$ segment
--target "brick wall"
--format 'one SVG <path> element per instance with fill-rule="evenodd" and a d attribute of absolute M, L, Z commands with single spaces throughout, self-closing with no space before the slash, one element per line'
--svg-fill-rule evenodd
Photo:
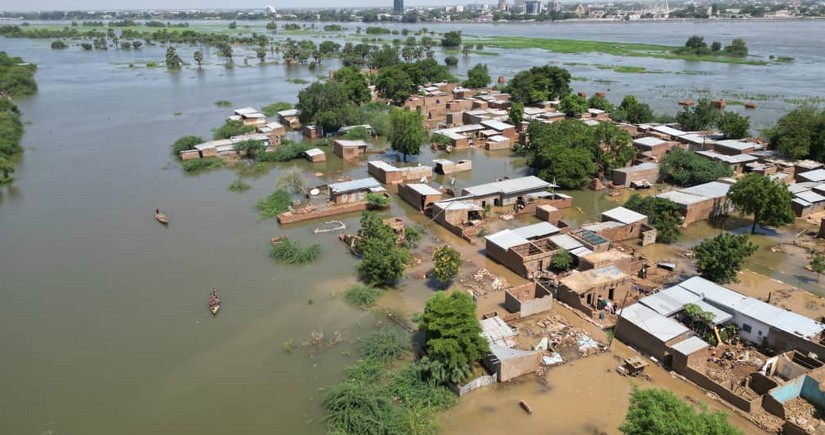
<path fill-rule="evenodd" d="M 298 222 L 347 213 L 358 212 L 365 210 L 367 206 L 366 202 L 356 203 L 330 207 L 305 214 L 293 214 L 290 212 L 285 212 L 277 216 L 278 223 L 283 225 L 286 224 Z"/>

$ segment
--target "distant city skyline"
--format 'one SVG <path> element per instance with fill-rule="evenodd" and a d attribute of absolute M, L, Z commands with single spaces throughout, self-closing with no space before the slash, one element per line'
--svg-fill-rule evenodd
<path fill-rule="evenodd" d="M 31 0 L 24 2 L 9 2 L 0 7 L 0 11 L 93 10 L 129 10 L 152 9 L 249 9 L 253 8 L 264 9 L 268 4 L 277 9 L 286 9 L 322 7 L 335 8 L 378 7 L 393 9 L 393 0 L 305 0 L 297 4 L 293 2 L 266 0 L 130 0 L 115 2 L 108 0 Z M 426 6 L 448 6 L 482 3 L 497 4 L 496 0 L 475 1 L 471 0 L 405 0 L 405 7 Z"/>

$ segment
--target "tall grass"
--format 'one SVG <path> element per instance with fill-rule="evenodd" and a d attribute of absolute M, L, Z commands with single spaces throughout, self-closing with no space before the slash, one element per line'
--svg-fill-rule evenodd
<path fill-rule="evenodd" d="M 289 264 L 301 264 L 315 261 L 320 256 L 321 248 L 319 244 L 312 245 L 308 248 L 304 249 L 297 243 L 290 240 L 286 240 L 272 247 L 270 256 L 277 261 Z"/>
<path fill-rule="evenodd" d="M 346 301 L 354 305 L 364 308 L 368 308 L 373 306 L 382 293 L 380 289 L 370 286 L 353 286 L 346 290 L 344 297 Z"/>
<path fill-rule="evenodd" d="M 291 199 L 288 193 L 282 190 L 276 191 L 265 199 L 260 201 L 255 205 L 261 217 L 266 218 L 274 217 L 288 210 L 291 204 Z"/>
<path fill-rule="evenodd" d="M 360 347 L 361 354 L 366 358 L 384 362 L 389 362 L 398 359 L 404 351 L 409 351 L 410 347 L 409 342 L 409 337 L 397 329 L 388 329 L 380 329 L 370 332 L 362 341 Z"/>
<path fill-rule="evenodd" d="M 211 170 L 223 167 L 224 164 L 222 160 L 218 158 L 204 158 L 200 159 L 187 160 L 182 162 L 182 166 L 185 172 L 191 173 L 195 172 Z"/>
<path fill-rule="evenodd" d="M 274 151 L 260 153 L 256 159 L 260 162 L 285 162 L 302 157 L 303 153 L 310 148 L 310 147 L 302 143 L 296 143 L 288 142 L 281 145 Z"/>

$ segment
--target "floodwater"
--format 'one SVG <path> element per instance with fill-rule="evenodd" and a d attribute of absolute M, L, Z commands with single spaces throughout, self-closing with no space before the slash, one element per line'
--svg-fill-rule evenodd
<path fill-rule="evenodd" d="M 260 107 L 274 101 L 293 101 L 301 86 L 286 79 L 313 80 L 327 70 L 309 71 L 306 66 L 255 65 L 256 59 L 229 69 L 209 50 L 204 71 L 189 69 L 175 73 L 140 66 L 147 61 L 163 61 L 163 47 L 147 47 L 140 51 L 83 52 L 78 48 L 54 52 L 46 41 L 0 39 L 0 49 L 38 64 L 39 94 L 19 103 L 28 124 L 24 144 L 27 151 L 17 171 L 15 185 L 0 189 L 0 344 L 0 406 L 5 434 L 224 433 L 235 432 L 324 433 L 319 402 L 324 387 L 339 381 L 344 366 L 356 360 L 355 340 L 371 327 L 388 322 L 385 317 L 348 306 L 336 294 L 354 282 L 354 260 L 332 234 L 313 235 L 314 222 L 279 228 L 275 220 L 259 220 L 253 204 L 270 193 L 278 177 L 288 170 L 302 170 L 310 184 L 325 183 L 341 175 L 366 176 L 366 167 L 332 159 L 317 166 L 301 161 L 282 164 L 265 174 L 244 179 L 254 188 L 241 194 L 226 191 L 238 174 L 228 168 L 195 176 L 184 174 L 167 148 L 176 138 L 190 134 L 209 135 L 228 113 L 214 102 L 228 99 L 236 106 Z M 710 70 L 712 75 L 678 75 L 679 86 L 701 85 L 734 91 L 740 87 L 754 93 L 784 85 L 792 95 L 813 96 L 822 86 L 822 76 L 809 74 L 823 63 L 814 41 L 825 32 L 825 22 L 790 23 L 671 24 L 599 26 L 595 25 L 534 26 L 496 25 L 463 26 L 465 33 L 529 35 L 676 43 L 693 33 L 719 35 L 728 32 L 746 39 L 754 52 L 771 53 L 788 44 L 781 54 L 798 58 L 795 64 L 759 68 L 724 64 L 694 64 L 690 68 Z M 462 61 L 458 74 L 477 61 L 488 63 L 494 76 L 546 62 L 629 63 L 676 71 L 686 68 L 685 62 L 595 55 L 552 55 L 545 52 L 513 51 L 495 56 L 474 56 Z M 427 149 L 419 161 L 440 157 L 473 159 L 474 170 L 457 178 L 456 187 L 527 173 L 522 159 L 476 150 L 434 155 Z M 267 258 L 270 237 L 283 234 L 304 244 L 321 243 L 323 256 L 313 265 L 293 267 L 276 264 Z M 420 311 L 432 291 L 424 281 L 408 279 L 386 297 L 386 306 L 402 314 Z M 649 80 L 666 80 L 667 74 L 631 75 L 593 68 L 592 73 L 622 83 L 615 95 L 634 92 L 659 107 Z M 616 203 L 600 193 L 574 192 L 581 221 L 598 219 L 596 213 Z M 298 345 L 320 330 L 330 339 L 339 331 L 345 342 L 318 350 L 311 359 L 305 347 L 286 354 L 281 344 L 291 339 Z M 436 236 L 459 245 L 475 265 L 503 275 L 501 268 L 482 257 L 481 246 L 463 243 L 430 224 Z M 628 385 L 612 389 L 611 402 L 622 404 L 597 424 L 610 433 L 621 418 Z M 219 288 L 224 304 L 218 317 L 209 316 L 206 301 L 212 287 Z M 486 392 L 466 398 L 455 412 L 456 421 L 486 399 Z M 397 199 L 386 215 L 401 215 L 426 224 L 423 218 Z M 151 212 L 160 206 L 172 220 L 168 229 L 157 224 Z M 572 434 L 587 430 L 572 412 L 567 428 Z M 808 30 L 801 46 L 790 47 L 791 35 L 800 34 L 800 25 Z M 504 430 L 507 420 L 485 419 L 487 430 Z M 596 359 L 568 367 L 572 370 L 609 362 Z M 358 214 L 343 219 L 352 229 L 357 227 Z M 195 47 L 180 48 L 181 57 L 188 59 Z M 593 397 L 604 392 L 584 389 L 581 397 Z M 591 82 L 575 82 L 590 93 Z M 428 26 L 439 31 L 454 27 Z M 576 393 L 559 385 L 559 392 Z"/>

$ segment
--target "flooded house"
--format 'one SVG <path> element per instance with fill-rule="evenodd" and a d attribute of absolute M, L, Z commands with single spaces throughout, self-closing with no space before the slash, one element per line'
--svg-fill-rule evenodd
<path fill-rule="evenodd" d="M 540 194 L 555 186 L 535 176 L 523 177 L 503 180 L 469 187 L 462 189 L 462 197 L 470 199 L 484 207 L 488 205 L 499 207 L 526 203 L 529 194 Z"/>
<path fill-rule="evenodd" d="M 713 161 L 717 161 L 725 165 L 730 168 L 732 172 L 736 175 L 742 174 L 748 170 L 748 165 L 754 163 L 758 162 L 758 157 L 751 154 L 726 154 L 720 153 L 714 150 L 709 150 L 705 151 L 697 151 L 694 153 Z"/>
<path fill-rule="evenodd" d="M 600 223 L 585 225 L 581 228 L 590 231 L 613 242 L 619 242 L 633 240 L 640 240 L 641 245 L 645 246 L 656 242 L 657 230 L 649 224 L 649 217 L 624 207 L 616 207 L 602 213 Z"/>
<path fill-rule="evenodd" d="M 351 140 L 337 139 L 333 141 L 333 150 L 335 155 L 345 160 L 353 160 L 358 158 L 362 155 L 366 154 L 369 144 L 362 140 Z"/>
<path fill-rule="evenodd" d="M 683 189 L 667 192 L 656 195 L 656 197 L 667 199 L 674 202 L 680 206 L 680 210 L 684 219 L 683 224 L 688 225 L 697 221 L 709 219 L 732 211 L 732 206 L 727 198 L 727 194 L 732 184 L 724 182 L 715 181 Z"/>
<path fill-rule="evenodd" d="M 619 303 L 625 299 L 632 290 L 632 278 L 623 272 L 615 265 L 573 273 L 561 279 L 557 295 L 559 300 L 591 317 L 595 317 L 600 311 L 607 308 L 611 305 Z"/>
<path fill-rule="evenodd" d="M 281 143 L 281 139 L 285 134 L 285 127 L 278 122 L 268 122 L 264 125 L 257 128 L 258 133 L 265 134 L 269 136 L 271 144 L 275 145 Z"/>
<path fill-rule="evenodd" d="M 334 204 L 337 205 L 366 201 L 366 197 L 368 193 L 374 193 L 385 192 L 385 190 L 378 181 L 373 178 L 369 177 L 367 178 L 331 184 L 329 186 L 329 201 Z"/>
<path fill-rule="evenodd" d="M 322 162 L 326 161 L 326 153 L 322 150 L 318 148 L 313 148 L 308 150 L 303 153 L 306 159 L 313 163 L 318 162 Z"/>
<path fill-rule="evenodd" d="M 319 126 L 312 124 L 308 125 L 303 125 L 301 128 L 302 135 L 306 138 L 311 139 L 316 139 L 320 138 L 325 135 L 323 129 Z"/>
<path fill-rule="evenodd" d="M 286 110 L 277 112 L 279 122 L 286 125 L 290 128 L 294 130 L 300 128 L 301 124 L 299 118 L 299 111 L 296 109 L 290 109 Z"/>
<path fill-rule="evenodd" d="M 446 159 L 436 159 L 432 161 L 435 165 L 434 171 L 441 174 L 446 175 L 450 175 L 455 173 L 471 171 L 472 169 L 472 160 L 460 160 L 456 162 Z"/>
<path fill-rule="evenodd" d="M 236 121 L 241 121 L 246 126 L 263 127 L 266 123 L 266 117 L 256 109 L 249 107 L 234 110 L 234 115 L 227 118 L 227 120 Z"/>
<path fill-rule="evenodd" d="M 612 174 L 612 181 L 614 185 L 628 187 L 633 185 L 649 183 L 655 184 L 659 181 L 660 172 L 659 163 L 647 162 L 638 164 L 633 166 L 613 169 Z"/>
<path fill-rule="evenodd" d="M 485 247 L 486 255 L 521 276 L 525 277 L 534 276 L 548 269 L 553 255 L 561 248 L 550 237 L 562 233 L 560 228 L 548 222 L 542 222 L 514 229 L 506 229 L 485 237 Z"/>
<path fill-rule="evenodd" d="M 791 203 L 791 207 L 797 217 L 803 218 L 815 213 L 825 210 L 825 182 L 821 183 L 811 182 L 801 182 L 788 185 L 789 190 L 793 196 Z"/>
<path fill-rule="evenodd" d="M 389 163 L 382 161 L 368 161 L 368 173 L 384 184 L 397 184 L 410 181 L 420 181 L 424 182 L 432 178 L 433 170 L 432 166 L 411 166 L 397 167 Z"/>
<path fill-rule="evenodd" d="M 437 202 L 441 201 L 443 195 L 441 191 L 435 189 L 428 184 L 418 183 L 413 183 L 407 184 L 403 183 L 398 185 L 398 193 L 401 198 L 417 209 L 428 214 L 431 210 L 433 205 Z"/>
<path fill-rule="evenodd" d="M 517 313 L 521 318 L 546 312 L 552 310 L 553 295 L 551 291 L 543 285 L 537 282 L 532 282 L 519 286 L 506 289 L 505 294 L 504 307 L 511 313 Z"/>
<path fill-rule="evenodd" d="M 658 137 L 648 136 L 633 140 L 633 143 L 638 152 L 646 157 L 659 161 L 673 148 L 678 144 L 677 142 L 664 140 Z"/>
<path fill-rule="evenodd" d="M 715 141 L 713 145 L 713 151 L 722 154 L 730 156 L 745 154 L 750 154 L 756 151 L 765 148 L 760 144 L 744 140 L 722 140 L 718 141 Z"/>
<path fill-rule="evenodd" d="M 432 204 L 432 219 L 453 233 L 463 238 L 468 241 L 473 242 L 472 237 L 478 234 L 484 219 L 484 209 L 473 201 L 452 199 L 436 202 Z"/>

